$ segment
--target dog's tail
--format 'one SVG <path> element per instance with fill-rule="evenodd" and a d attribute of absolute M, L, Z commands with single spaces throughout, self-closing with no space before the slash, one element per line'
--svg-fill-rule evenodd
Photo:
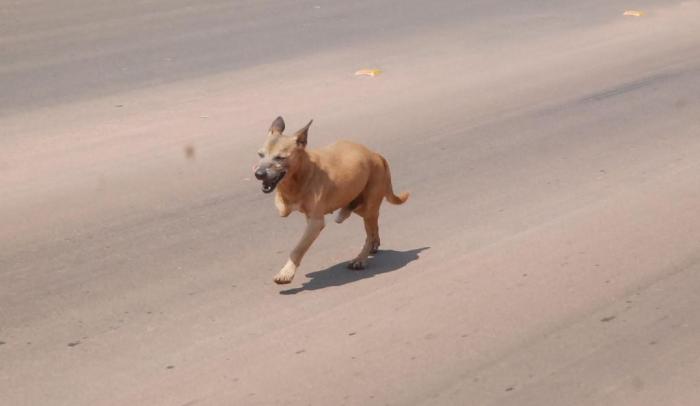
<path fill-rule="evenodd" d="M 387 183 L 386 188 L 386 192 L 385 197 L 389 203 L 397 205 L 401 205 L 409 198 L 410 194 L 407 192 L 402 192 L 398 196 L 394 194 L 391 178 L 391 175 L 388 163 L 385 158 L 381 157 L 385 170 Z"/>

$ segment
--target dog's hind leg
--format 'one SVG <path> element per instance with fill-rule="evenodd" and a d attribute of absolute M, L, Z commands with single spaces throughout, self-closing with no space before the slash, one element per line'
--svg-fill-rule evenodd
<path fill-rule="evenodd" d="M 378 215 L 373 215 L 364 217 L 364 223 L 366 234 L 365 242 L 361 251 L 356 258 L 351 261 L 348 266 L 350 269 L 359 270 L 364 269 L 367 264 L 367 260 L 370 253 L 375 252 L 379 245 L 378 226 Z"/>
<path fill-rule="evenodd" d="M 274 281 L 279 284 L 285 284 L 291 282 L 300 264 L 303 257 L 311 245 L 318 236 L 324 227 L 324 221 L 323 217 L 318 218 L 312 217 L 307 217 L 307 227 L 302 237 L 290 254 L 289 259 L 285 265 L 274 278 Z"/>
<path fill-rule="evenodd" d="M 380 243 L 378 227 L 378 220 L 380 208 L 386 194 L 387 179 L 386 174 L 382 169 L 385 169 L 384 164 L 380 161 L 379 167 L 374 169 L 365 189 L 361 195 L 362 199 L 354 211 L 357 214 L 363 217 L 366 234 L 366 238 L 364 246 L 358 256 L 349 263 L 349 268 L 354 269 L 363 269 L 367 264 L 367 260 L 370 254 L 377 253 Z"/>
<path fill-rule="evenodd" d="M 378 232 L 378 224 L 376 228 L 377 230 L 373 237 L 372 242 L 370 249 L 370 254 L 373 255 L 379 252 L 380 240 Z"/>
<path fill-rule="evenodd" d="M 335 222 L 339 224 L 349 218 L 352 213 L 360 204 L 362 200 L 362 196 L 358 196 L 345 207 L 341 208 L 335 218 Z"/>
<path fill-rule="evenodd" d="M 348 218 L 349 218 L 352 213 L 352 210 L 346 207 L 339 209 L 334 221 L 339 224 L 343 222 Z"/>
<path fill-rule="evenodd" d="M 383 199 L 382 188 L 373 187 L 365 191 L 365 195 L 361 205 L 356 208 L 355 212 L 363 218 L 366 235 L 365 242 L 361 251 L 356 258 L 351 261 L 348 265 L 350 269 L 365 269 L 369 255 L 377 252 L 380 243 L 378 225 L 379 210 Z"/>

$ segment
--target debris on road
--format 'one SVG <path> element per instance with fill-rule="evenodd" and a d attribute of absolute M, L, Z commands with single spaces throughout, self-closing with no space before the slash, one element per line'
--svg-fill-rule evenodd
<path fill-rule="evenodd" d="M 186 158 L 192 160 L 195 158 L 196 151 L 194 146 L 191 144 L 189 144 L 185 146 L 184 151 Z"/>
<path fill-rule="evenodd" d="M 356 77 L 357 76 L 373 76 L 371 77 L 377 76 L 383 73 L 383 71 L 379 69 L 361 69 L 355 72 Z"/>
<path fill-rule="evenodd" d="M 623 16 L 641 17 L 645 15 L 646 14 L 642 11 L 636 10 L 626 10 L 625 12 L 624 10 Z"/>

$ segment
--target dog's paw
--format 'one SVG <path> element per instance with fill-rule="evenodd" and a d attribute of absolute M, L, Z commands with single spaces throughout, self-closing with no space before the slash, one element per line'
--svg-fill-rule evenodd
<path fill-rule="evenodd" d="M 294 274 L 290 275 L 281 273 L 278 273 L 274 278 L 274 282 L 278 284 L 287 284 L 291 282 L 293 278 Z"/>
<path fill-rule="evenodd" d="M 356 259 L 354 259 L 348 263 L 348 268 L 352 270 L 363 270 L 366 268 L 367 262 L 366 260 Z"/>
<path fill-rule="evenodd" d="M 339 224 L 343 222 L 348 218 L 349 218 L 352 213 L 350 210 L 342 209 L 340 209 L 336 215 L 336 216 L 334 221 Z"/>
<path fill-rule="evenodd" d="M 288 264 L 281 270 L 279 272 L 274 278 L 274 282 L 278 284 L 286 284 L 290 283 L 293 279 L 295 275 L 296 269 Z"/>

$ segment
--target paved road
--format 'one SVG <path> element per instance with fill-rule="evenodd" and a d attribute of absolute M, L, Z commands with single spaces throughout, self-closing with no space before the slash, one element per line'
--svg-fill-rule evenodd
<path fill-rule="evenodd" d="M 79 0 L 55 1 L 0 2 L 0 187 L 0 403 L 11 405 L 388 405 L 685 405 L 699 403 L 700 349 L 700 125 L 700 1 L 642 1 L 633 5 L 647 13 L 641 18 L 621 16 L 629 1 L 503 1 L 223 1 L 155 0 L 124 3 Z M 380 223 L 383 248 L 363 273 L 343 268 L 364 242 L 361 222 L 356 217 L 339 226 L 330 221 L 291 285 L 280 287 L 271 281 L 303 227 L 302 216 L 278 219 L 271 197 L 263 194 L 249 171 L 272 118 L 283 113 L 291 130 L 315 118 L 309 141 L 313 148 L 345 137 L 367 144 L 389 158 L 396 189 L 413 192 L 406 206 L 384 206 Z M 378 78 L 354 77 L 355 69 L 384 69 Z"/>

